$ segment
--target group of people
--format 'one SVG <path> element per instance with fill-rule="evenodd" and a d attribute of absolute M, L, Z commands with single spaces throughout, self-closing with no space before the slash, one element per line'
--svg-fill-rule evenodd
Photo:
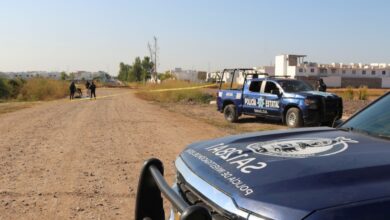
<path fill-rule="evenodd" d="M 96 100 L 96 86 L 94 82 L 92 80 L 91 84 L 88 80 L 85 85 L 86 87 L 88 96 L 92 99 L 93 96 Z M 80 91 L 81 94 L 81 89 L 77 88 L 74 81 L 72 81 L 69 88 L 70 92 L 70 100 L 74 99 L 74 94 L 75 96 L 76 91 Z"/>

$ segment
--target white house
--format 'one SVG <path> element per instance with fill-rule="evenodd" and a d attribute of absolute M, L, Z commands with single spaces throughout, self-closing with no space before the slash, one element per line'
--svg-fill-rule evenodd
<path fill-rule="evenodd" d="M 354 86 L 363 85 L 367 84 L 372 87 L 390 87 L 390 64 L 382 63 L 372 63 L 370 64 L 354 63 L 347 64 L 341 63 L 321 64 L 314 62 L 303 61 L 306 55 L 293 55 L 286 54 L 282 55 L 275 56 L 275 76 L 288 76 L 294 78 L 323 78 L 326 84 L 332 87 L 339 87 L 350 84 Z"/>
<path fill-rule="evenodd" d="M 184 70 L 181 68 L 175 68 L 174 70 L 170 70 L 170 73 L 176 77 L 176 79 L 181 80 L 195 82 L 202 82 L 203 80 L 199 78 L 199 71 L 193 70 Z M 207 76 L 206 74 L 206 78 L 207 80 Z"/>

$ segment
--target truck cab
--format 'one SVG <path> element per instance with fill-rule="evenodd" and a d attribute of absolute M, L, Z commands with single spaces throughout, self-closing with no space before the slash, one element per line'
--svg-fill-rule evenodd
<path fill-rule="evenodd" d="M 230 122 L 236 122 L 241 115 L 249 115 L 266 118 L 275 118 L 281 120 L 290 127 L 300 127 L 310 125 L 318 125 L 322 124 L 331 126 L 334 122 L 342 117 L 342 99 L 335 94 L 316 91 L 306 82 L 294 79 L 269 77 L 265 74 L 262 74 L 263 77 L 259 78 L 260 74 L 247 74 L 241 89 L 224 89 L 220 86 L 217 99 L 217 107 L 220 112 L 224 114 L 226 120 Z"/>

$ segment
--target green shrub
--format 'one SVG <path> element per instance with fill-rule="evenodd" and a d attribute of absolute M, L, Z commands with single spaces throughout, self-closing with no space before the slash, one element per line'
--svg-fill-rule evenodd
<path fill-rule="evenodd" d="M 358 99 L 361 100 L 367 100 L 368 98 L 368 90 L 367 86 L 360 86 L 358 90 Z"/>
<path fill-rule="evenodd" d="M 17 97 L 19 94 L 22 88 L 26 81 L 25 80 L 16 78 L 17 79 L 10 79 L 8 82 L 9 86 L 10 84 L 11 90 L 11 98 L 17 98 Z"/>
<path fill-rule="evenodd" d="M 343 95 L 342 94 L 344 100 L 348 100 L 349 101 L 354 99 L 354 91 L 352 87 L 350 86 L 348 86 L 344 92 Z"/>
<path fill-rule="evenodd" d="M 12 90 L 11 86 L 8 84 L 8 80 L 3 78 L 0 78 L 0 99 L 7 99 L 11 96 Z"/>

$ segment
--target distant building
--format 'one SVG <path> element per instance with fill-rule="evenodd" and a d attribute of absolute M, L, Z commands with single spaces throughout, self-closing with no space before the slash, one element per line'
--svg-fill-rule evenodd
<path fill-rule="evenodd" d="M 8 78 L 8 75 L 4 73 L 0 72 L 0 78 Z"/>
<path fill-rule="evenodd" d="M 95 80 L 99 80 L 105 82 L 109 81 L 111 80 L 111 76 L 106 72 L 102 71 L 95 72 L 83 71 L 78 71 L 72 74 L 74 74 L 74 80 L 78 81 L 82 81 L 89 80 L 87 81 Z"/>
<path fill-rule="evenodd" d="M 215 82 L 219 81 L 219 80 L 221 76 L 221 71 L 215 71 L 213 72 L 208 72 L 206 75 L 206 82 Z"/>
<path fill-rule="evenodd" d="M 316 76 L 323 77 L 332 76 L 355 77 L 390 77 L 390 64 L 382 63 L 373 63 L 369 64 L 355 63 L 346 64 L 342 63 L 320 64 L 313 62 L 307 62 L 303 61 L 304 55 L 280 55 L 275 57 L 275 74 L 278 76 L 283 76 L 287 75 L 292 77 L 301 76 Z"/>
<path fill-rule="evenodd" d="M 61 74 L 60 72 L 56 72 L 38 71 L 28 71 L 24 72 L 8 72 L 4 73 L 8 76 L 8 78 L 14 79 L 12 78 L 30 79 L 36 77 L 41 77 L 46 78 L 57 79 L 55 80 L 61 79 Z"/>
<path fill-rule="evenodd" d="M 93 74 L 92 72 L 82 71 L 78 71 L 74 73 L 73 72 L 74 76 L 73 80 L 80 81 L 89 80 L 93 80 Z"/>
<path fill-rule="evenodd" d="M 170 70 L 170 73 L 175 76 L 177 80 L 180 80 L 194 82 L 203 82 L 207 80 L 207 73 L 202 71 L 190 70 L 184 70 L 181 68 L 175 68 L 174 70 Z"/>
<path fill-rule="evenodd" d="M 27 71 L 23 72 L 10 72 L 2 73 L 5 77 L 13 79 L 13 78 L 30 79 L 36 77 L 50 78 L 51 79 L 60 80 L 61 78 L 61 72 L 47 71 Z M 85 80 L 92 80 L 97 79 L 101 81 L 107 82 L 111 80 L 111 76 L 107 73 L 103 71 L 94 72 L 84 71 L 78 71 L 72 74 L 73 76 L 72 80 L 80 81 Z"/>
<path fill-rule="evenodd" d="M 287 54 L 283 55 L 279 55 L 275 57 L 275 76 L 289 76 L 289 77 L 307 80 L 312 82 L 319 78 L 323 78 L 326 84 L 331 87 L 338 87 L 355 86 L 366 85 L 370 87 L 374 87 L 379 88 L 379 87 L 388 88 L 390 87 L 390 64 L 382 63 L 373 63 L 369 64 L 355 63 L 346 64 L 342 63 L 320 64 L 313 62 L 304 61 L 305 55 L 294 55 Z"/>

